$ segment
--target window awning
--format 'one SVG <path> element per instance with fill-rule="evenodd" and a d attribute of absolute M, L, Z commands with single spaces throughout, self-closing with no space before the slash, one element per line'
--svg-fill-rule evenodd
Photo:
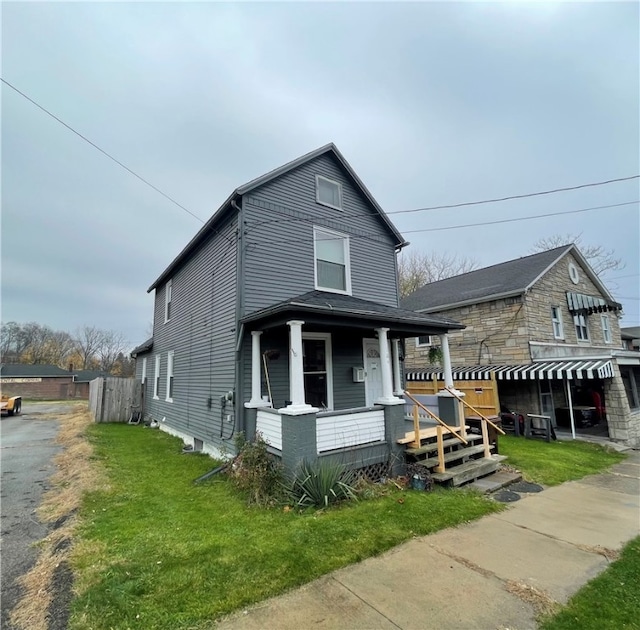
<path fill-rule="evenodd" d="M 579 293 L 568 292 L 566 293 L 568 308 L 572 314 L 580 314 L 589 315 L 596 312 L 605 312 L 622 310 L 622 305 L 618 303 L 600 297 L 587 295 Z"/>
<path fill-rule="evenodd" d="M 614 374 L 611 359 L 574 360 L 563 360 L 539 362 L 525 365 L 458 367 L 452 368 L 454 380 L 490 380 L 493 373 L 495 380 L 522 380 L 571 379 L 597 379 L 612 378 Z M 407 381 L 427 381 L 444 380 L 444 372 L 438 368 L 422 371 L 408 371 L 405 375 Z"/>

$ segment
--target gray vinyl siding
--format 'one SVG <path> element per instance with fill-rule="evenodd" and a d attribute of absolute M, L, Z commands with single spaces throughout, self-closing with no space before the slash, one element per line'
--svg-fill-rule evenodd
<path fill-rule="evenodd" d="M 172 312 L 170 322 L 164 322 L 166 284 L 157 288 L 155 297 L 153 351 L 148 355 L 147 374 L 149 381 L 147 403 L 147 413 L 155 419 L 191 436 L 220 447 L 222 443 L 220 435 L 230 436 L 234 425 L 233 404 L 227 405 L 223 412 L 220 397 L 235 388 L 236 292 L 236 268 L 237 260 L 236 229 L 237 221 L 234 217 L 194 253 L 186 264 L 178 270 L 172 278 Z M 173 402 L 166 401 L 168 352 L 174 350 L 174 381 Z M 155 357 L 159 354 L 161 358 L 161 374 L 159 399 L 153 399 L 153 379 L 155 375 Z M 227 422 L 226 415 L 231 415 L 231 422 Z"/>
<path fill-rule="evenodd" d="M 398 305 L 395 249 L 391 236 L 374 209 L 351 183 L 346 174 L 331 156 L 325 154 L 247 194 L 242 200 L 245 223 L 244 315 L 314 289 L 313 225 L 327 227 L 350 237 L 350 252 L 352 296 L 394 306 Z M 334 209 L 316 203 L 316 174 L 342 183 L 343 211 Z"/>
<path fill-rule="evenodd" d="M 336 331 L 328 328 L 315 326 L 303 326 L 303 332 L 310 333 L 316 332 L 331 333 L 334 409 L 338 410 L 364 406 L 366 401 L 364 383 L 353 383 L 352 367 L 363 367 L 363 336 L 360 330 L 346 329 Z M 268 373 L 270 382 L 274 408 L 284 407 L 289 398 L 289 331 L 287 326 L 266 331 L 261 336 L 261 355 L 266 351 L 275 351 L 279 354 L 277 358 L 271 358 L 267 360 Z M 251 337 L 247 335 L 243 348 L 245 369 L 243 378 L 246 401 L 250 399 L 251 383 Z M 268 394 L 264 366 L 261 362 L 262 382 L 261 392 L 264 396 Z M 369 336 L 373 337 L 373 331 Z"/>

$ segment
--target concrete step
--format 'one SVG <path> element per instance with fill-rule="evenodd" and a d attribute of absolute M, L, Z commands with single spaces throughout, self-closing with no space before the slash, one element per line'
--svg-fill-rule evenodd
<path fill-rule="evenodd" d="M 487 476 L 473 481 L 464 487 L 486 494 L 489 494 L 497 491 L 521 480 L 523 476 L 519 473 L 506 471 L 504 470 L 497 470 L 497 471 Z"/>

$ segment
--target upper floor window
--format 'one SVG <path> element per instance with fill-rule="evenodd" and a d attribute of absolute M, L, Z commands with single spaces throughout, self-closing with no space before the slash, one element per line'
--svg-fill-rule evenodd
<path fill-rule="evenodd" d="M 428 347 L 432 345 L 431 336 L 429 335 L 425 335 L 427 336 L 420 336 L 416 338 L 416 347 Z"/>
<path fill-rule="evenodd" d="M 165 400 L 169 402 L 173 402 L 174 376 L 174 351 L 169 351 L 167 357 L 167 375 L 166 392 L 166 396 Z"/>
<path fill-rule="evenodd" d="M 603 338 L 604 342 L 608 344 L 612 343 L 612 338 L 610 326 L 609 319 L 608 315 L 601 315 L 601 319 Z"/>
<path fill-rule="evenodd" d="M 160 379 L 160 363 L 161 359 L 160 355 L 156 355 L 155 359 L 155 363 L 154 382 L 153 395 L 154 399 L 159 399 Z"/>
<path fill-rule="evenodd" d="M 573 317 L 578 341 L 588 341 L 589 337 L 586 317 L 582 314 L 575 314 Z"/>
<path fill-rule="evenodd" d="M 168 280 L 165 287 L 165 322 L 168 322 L 171 318 L 172 296 L 172 280 Z"/>
<path fill-rule="evenodd" d="M 340 183 L 326 178 L 316 174 L 316 199 L 318 203 L 337 209 L 342 209 L 342 188 Z"/>
<path fill-rule="evenodd" d="M 553 334 L 555 339 L 564 339 L 563 327 L 562 318 L 562 314 L 559 306 L 552 306 L 551 309 L 552 318 Z"/>
<path fill-rule="evenodd" d="M 338 293 L 351 294 L 350 261 L 349 238 L 345 235 L 323 228 L 314 228 L 315 287 L 316 289 L 329 291 Z"/>

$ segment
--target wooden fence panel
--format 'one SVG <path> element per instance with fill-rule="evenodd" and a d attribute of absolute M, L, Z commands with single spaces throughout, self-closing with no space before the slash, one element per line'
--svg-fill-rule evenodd
<path fill-rule="evenodd" d="M 107 422 L 128 422 L 133 408 L 139 408 L 141 397 L 141 383 L 132 378 L 125 378 L 110 377 L 96 379 L 90 383 L 90 409 L 96 423 Z"/>
<path fill-rule="evenodd" d="M 465 394 L 465 401 L 477 409 L 486 416 L 491 415 L 499 415 L 499 401 L 497 387 L 497 383 L 494 378 L 490 380 L 454 380 L 454 387 Z M 444 381 L 406 381 L 406 387 L 407 391 L 412 394 L 435 394 L 444 389 Z M 465 407 L 465 416 L 475 415 L 472 411 Z"/>

